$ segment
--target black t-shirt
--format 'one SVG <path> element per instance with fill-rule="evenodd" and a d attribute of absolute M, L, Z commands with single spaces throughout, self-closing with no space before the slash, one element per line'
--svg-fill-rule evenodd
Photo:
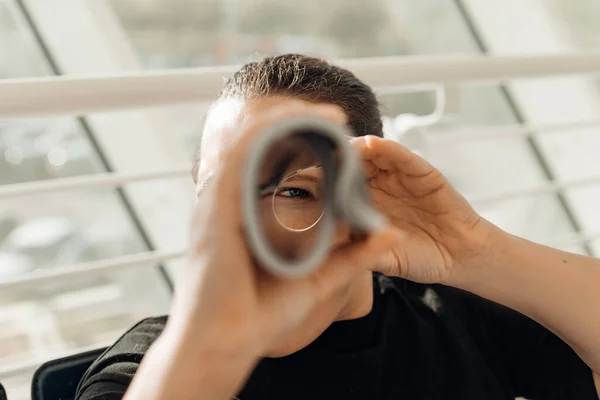
<path fill-rule="evenodd" d="M 591 371 L 570 347 L 537 323 L 512 310 L 463 291 L 440 285 L 425 285 L 379 276 L 374 276 L 374 307 L 368 315 L 359 319 L 334 323 L 312 344 L 292 355 L 275 359 L 268 358 L 261 361 L 238 396 L 240 400 L 322 400 L 342 399 L 397 400 L 466 399 L 513 400 L 517 397 L 539 400 L 598 400 Z M 166 316 L 142 321 L 125 334 L 92 365 L 80 383 L 76 400 L 114 400 L 122 398 L 145 352 L 162 331 L 166 322 Z"/>

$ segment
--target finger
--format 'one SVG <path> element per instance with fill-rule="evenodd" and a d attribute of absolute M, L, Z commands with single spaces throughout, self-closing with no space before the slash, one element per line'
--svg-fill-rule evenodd
<path fill-rule="evenodd" d="M 322 268 L 317 272 L 319 285 L 327 288 L 330 293 L 341 287 L 352 280 L 354 276 L 362 271 L 371 269 L 376 265 L 383 254 L 390 251 L 394 244 L 401 240 L 404 236 L 403 232 L 394 227 L 389 227 L 376 234 L 369 235 L 367 238 L 359 242 L 352 242 L 335 250 L 330 256 Z"/>
<path fill-rule="evenodd" d="M 352 145 L 359 151 L 365 161 L 372 163 L 376 167 L 385 171 L 397 171 L 409 176 L 422 176 L 431 173 L 435 168 L 421 157 L 413 152 L 408 148 L 394 141 L 369 135 L 364 137 L 357 138 L 352 141 Z"/>
<path fill-rule="evenodd" d="M 377 165 L 374 160 L 378 157 L 373 151 L 367 140 L 367 136 L 363 136 L 350 139 L 350 143 L 354 149 L 356 149 L 360 156 L 362 160 L 363 173 L 368 180 L 375 177 L 383 170 L 390 171 L 389 166 L 385 169 L 381 159 L 377 160 Z M 397 170 L 396 166 L 393 171 Z"/>
<path fill-rule="evenodd" d="M 363 158 L 362 162 L 363 172 L 365 176 L 366 179 L 368 180 L 376 176 L 380 170 L 372 161 Z"/>

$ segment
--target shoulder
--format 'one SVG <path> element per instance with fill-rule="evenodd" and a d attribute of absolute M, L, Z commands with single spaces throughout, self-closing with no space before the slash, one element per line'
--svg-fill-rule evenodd
<path fill-rule="evenodd" d="M 163 331 L 167 321 L 167 315 L 145 319 L 139 322 L 122 335 L 117 341 L 95 360 L 85 373 L 79 383 L 77 394 L 77 399 L 85 399 L 85 396 L 81 397 L 87 390 L 97 392 L 103 390 L 103 386 L 110 383 L 111 391 L 115 391 L 113 385 L 116 381 L 122 388 L 124 393 L 146 352 Z"/>
<path fill-rule="evenodd" d="M 139 322 L 122 335 L 119 339 L 98 358 L 92 367 L 97 367 L 105 363 L 110 360 L 120 360 L 127 359 L 139 362 L 148 349 L 152 344 L 160 335 L 164 329 L 167 320 L 167 316 L 155 317 L 145 319 Z"/>

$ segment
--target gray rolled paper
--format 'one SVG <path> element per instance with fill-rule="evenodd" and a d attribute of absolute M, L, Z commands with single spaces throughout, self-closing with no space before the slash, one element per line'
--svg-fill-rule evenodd
<path fill-rule="evenodd" d="M 322 264 L 332 247 L 337 224 L 341 222 L 346 224 L 353 233 L 365 234 L 382 228 L 385 220 L 379 212 L 375 210 L 371 204 L 360 158 L 347 139 L 353 134 L 345 127 L 320 118 L 300 118 L 296 117 L 281 121 L 262 132 L 250 149 L 242 183 L 242 202 L 245 233 L 251 250 L 257 263 L 268 271 L 280 277 L 294 277 L 303 276 L 312 272 Z M 267 234 L 269 228 L 265 226 L 264 213 L 260 189 L 264 175 L 265 158 L 273 154 L 274 145 L 288 142 L 302 143 L 302 147 L 294 145 L 286 147 L 286 154 L 276 152 L 280 159 L 272 174 L 275 180 L 280 179 L 282 172 L 294 156 L 294 152 L 306 147 L 311 149 L 322 169 L 322 194 L 324 205 L 323 212 L 318 222 L 312 227 L 310 248 L 300 257 L 292 258 L 282 256 Z"/>

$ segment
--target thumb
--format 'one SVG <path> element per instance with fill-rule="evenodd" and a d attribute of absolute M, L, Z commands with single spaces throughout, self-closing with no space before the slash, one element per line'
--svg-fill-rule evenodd
<path fill-rule="evenodd" d="M 396 228 L 388 226 L 382 230 L 372 234 L 360 241 L 355 241 L 340 247 L 333 251 L 325 264 L 319 272 L 320 278 L 323 282 L 328 282 L 335 286 L 342 284 L 352 279 L 355 273 L 367 270 L 373 270 L 383 255 L 390 253 L 393 248 L 402 238 L 404 234 Z"/>

